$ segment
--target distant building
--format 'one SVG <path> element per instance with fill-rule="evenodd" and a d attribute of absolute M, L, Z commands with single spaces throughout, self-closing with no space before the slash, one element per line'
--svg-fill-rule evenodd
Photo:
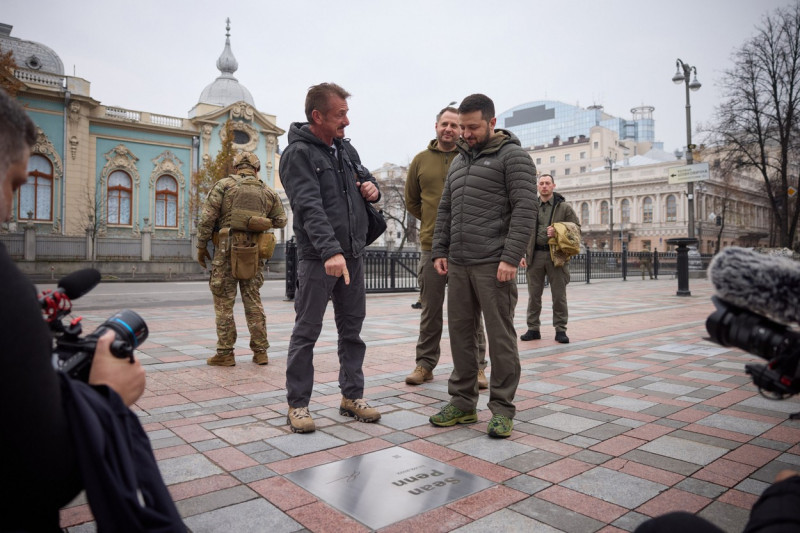
<path fill-rule="evenodd" d="M 11 36 L 12 25 L 0 24 L 0 50 L 11 50 L 17 66 L 15 76 L 23 85 L 17 97 L 38 127 L 38 139 L 29 167 L 29 180 L 15 197 L 12 221 L 2 226 L 5 231 L 16 232 L 20 222 L 35 225 L 36 232 L 79 236 L 90 231 L 109 237 L 138 237 L 143 231 L 151 232 L 153 239 L 188 239 L 193 232 L 195 221 L 190 218 L 191 176 L 206 159 L 215 157 L 221 146 L 227 119 L 233 122 L 234 148 L 254 151 L 262 161 L 261 178 L 272 187 L 277 181 L 278 137 L 285 132 L 276 125 L 276 116 L 258 110 L 251 94 L 233 75 L 239 67 L 230 47 L 230 24 L 228 20 L 223 51 L 216 62 L 221 75 L 202 90 L 198 100 L 185 118 L 103 105 L 90 95 L 90 81 L 65 74 L 62 61 L 54 51 L 43 44 Z"/>
<path fill-rule="evenodd" d="M 555 143 L 557 138 L 562 143 L 579 142 L 588 137 L 592 128 L 598 126 L 615 133 L 619 140 L 630 144 L 636 152 L 647 151 L 652 147 L 662 148 L 661 143 L 655 142 L 655 125 L 652 115 L 654 108 L 650 106 L 635 107 L 631 110 L 633 117 L 629 120 L 613 116 L 604 111 L 603 106 L 595 105 L 585 108 L 551 100 L 542 100 L 519 105 L 497 115 L 497 127 L 512 131 L 520 140 L 523 148 L 532 149 Z"/>
<path fill-rule="evenodd" d="M 623 243 L 630 251 L 653 250 L 666 251 L 666 239 L 688 236 L 688 197 L 686 183 L 669 184 L 669 170 L 686 164 L 682 154 L 670 154 L 658 148 L 644 149 L 648 143 L 619 139 L 617 133 L 601 126 L 592 126 L 587 134 L 564 141 L 557 136 L 552 143 L 527 149 L 540 174 L 552 174 L 556 181 L 556 192 L 563 194 L 581 221 L 583 242 L 589 249 L 620 251 Z M 698 250 L 702 253 L 714 253 L 718 248 L 731 245 L 754 246 L 767 244 L 771 220 L 769 203 L 759 178 L 740 173 L 724 173 L 716 157 L 710 157 L 710 180 L 695 183 L 695 236 L 699 241 Z M 695 163 L 704 162 L 704 150 L 696 150 Z M 726 224 L 717 226 L 718 217 L 724 212 Z"/>

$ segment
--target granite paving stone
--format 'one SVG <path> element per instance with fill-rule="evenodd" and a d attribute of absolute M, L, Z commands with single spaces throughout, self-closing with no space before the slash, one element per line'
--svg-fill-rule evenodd
<path fill-rule="evenodd" d="M 561 485 L 581 493 L 630 509 L 634 509 L 657 495 L 669 487 L 630 475 L 600 467 L 597 467 L 564 481 Z"/>
<path fill-rule="evenodd" d="M 728 450 L 718 447 L 669 436 L 663 436 L 641 446 L 639 449 L 649 452 L 700 465 L 706 465 L 725 454 Z"/>
<path fill-rule="evenodd" d="M 656 405 L 657 403 L 624 396 L 613 395 L 593 402 L 598 405 L 636 412 L 650 408 Z"/>
<path fill-rule="evenodd" d="M 512 505 L 508 508 L 554 528 L 558 531 L 573 533 L 592 533 L 597 531 L 603 526 L 603 522 L 594 519 L 538 498 L 535 495 Z M 536 528 L 531 531 L 538 531 Z"/>
<path fill-rule="evenodd" d="M 586 418 L 563 413 L 555 413 L 530 421 L 530 423 L 543 426 L 560 431 L 565 431 L 571 433 L 580 433 L 589 429 L 603 424 L 603 422 Z"/>
<path fill-rule="evenodd" d="M 193 533 L 201 533 L 205 532 L 214 533 L 221 531 L 235 531 L 239 533 L 256 533 L 263 532 L 266 524 L 269 524 L 269 533 L 285 533 L 303 531 L 303 526 L 282 512 L 264 499 L 255 499 L 191 516 L 186 520 L 186 524 Z"/>
<path fill-rule="evenodd" d="M 158 465 L 165 483 L 169 485 L 222 473 L 224 471 L 214 464 L 207 458 L 201 454 L 192 454 L 158 461 Z"/>
<path fill-rule="evenodd" d="M 502 440 L 492 439 L 487 436 L 482 436 L 454 444 L 449 448 L 493 463 L 499 463 L 503 461 L 526 453 L 531 451 L 531 447 L 506 439 Z"/>
<path fill-rule="evenodd" d="M 291 456 L 296 457 L 323 450 L 325 450 L 346 444 L 347 442 L 343 440 L 327 434 L 322 431 L 314 431 L 316 432 L 305 434 L 293 433 L 267 439 L 266 442 L 275 448 L 282 451 Z"/>
<path fill-rule="evenodd" d="M 757 436 L 772 428 L 774 424 L 752 420 L 744 418 L 716 413 L 708 416 L 697 422 L 700 425 L 746 434 L 746 435 Z"/>
<path fill-rule="evenodd" d="M 504 509 L 479 519 L 469 524 L 453 530 L 452 531 L 459 533 L 482 533 L 488 531 L 500 531 L 512 533 L 528 533 L 534 531 L 538 533 L 561 533 L 561 530 L 507 509 Z"/>

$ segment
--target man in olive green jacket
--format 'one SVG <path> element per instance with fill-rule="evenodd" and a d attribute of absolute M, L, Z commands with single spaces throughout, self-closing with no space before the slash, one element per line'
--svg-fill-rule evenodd
<path fill-rule="evenodd" d="M 417 385 L 433 380 L 433 369 L 437 366 L 440 356 L 440 346 L 443 324 L 443 307 L 447 277 L 437 274 L 431 258 L 431 246 L 438 208 L 448 169 L 457 153 L 456 143 L 459 137 L 458 112 L 454 107 L 446 107 L 437 114 L 435 126 L 436 138 L 430 142 L 427 148 L 415 156 L 409 167 L 405 188 L 405 199 L 408 212 L 421 221 L 420 236 L 421 253 L 418 268 L 418 278 L 421 308 L 420 331 L 416 349 L 416 367 L 406 378 L 406 384 Z M 478 380 L 480 388 L 488 388 L 485 372 L 486 362 L 485 358 L 486 346 L 482 323 L 478 329 L 479 361 L 480 366 Z"/>
<path fill-rule="evenodd" d="M 546 275 L 549 280 L 553 303 L 553 325 L 556 331 L 555 340 L 560 343 L 570 343 L 566 333 L 568 314 L 566 287 L 570 279 L 568 263 L 561 266 L 555 266 L 551 258 L 548 239 L 556 234 L 552 224 L 559 222 L 572 222 L 580 228 L 579 220 L 573 209 L 564 201 L 564 197 L 554 192 L 555 186 L 554 178 L 548 174 L 543 174 L 538 178 L 537 185 L 539 196 L 537 217 L 522 266 L 527 266 L 526 274 L 528 283 L 529 301 L 527 311 L 527 331 L 519 338 L 524 341 L 541 340 L 540 325 L 540 316 L 542 308 L 542 296 Z"/>

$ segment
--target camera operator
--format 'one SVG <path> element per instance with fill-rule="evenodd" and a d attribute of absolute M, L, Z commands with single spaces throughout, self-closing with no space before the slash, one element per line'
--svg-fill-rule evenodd
<path fill-rule="evenodd" d="M 10 259 L 4 245 L 0 243 L 0 356 L 3 380 L 0 390 L 0 407 L 4 426 L 0 443 L 0 476 L 3 486 L 3 496 L 0 501 L 0 531 L 60 531 L 58 510 L 78 494 L 83 487 L 76 457 L 77 451 L 70 434 L 72 423 L 66 411 L 61 382 L 51 363 L 52 338 L 36 296 L 35 288 Z M 36 141 L 36 127 L 23 109 L 0 89 L 0 224 L 11 219 L 13 197 L 18 189 L 27 182 L 27 165 L 31 149 Z M 114 357 L 109 349 L 115 333 L 109 332 L 99 339 L 90 372 L 89 383 L 96 386 L 105 386 L 115 391 L 128 406 L 134 403 L 145 390 L 145 373 L 140 363 Z M 102 396 L 104 387 L 96 387 Z"/>
<path fill-rule="evenodd" d="M 746 364 L 745 368 L 762 395 L 774 399 L 781 399 L 797 394 L 800 390 L 798 386 L 800 350 L 800 337 L 793 327 L 800 324 L 800 263 L 785 258 L 766 255 L 741 247 L 729 247 L 717 254 L 708 267 L 708 276 L 715 288 L 715 295 L 712 300 L 717 310 L 707 318 L 706 327 L 711 340 L 723 346 L 733 346 L 769 361 L 767 365 Z M 792 470 L 782 470 L 753 506 L 744 533 L 786 533 L 800 531 L 800 473 Z M 696 533 L 722 533 L 721 529 L 702 518 L 686 512 L 672 512 L 643 522 L 634 533 L 671 533 L 677 531 Z"/>

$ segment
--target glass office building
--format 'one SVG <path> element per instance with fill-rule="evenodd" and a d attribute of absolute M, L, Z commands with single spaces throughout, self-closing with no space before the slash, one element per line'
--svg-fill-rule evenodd
<path fill-rule="evenodd" d="M 635 142 L 655 142 L 654 123 L 652 118 L 653 106 L 643 106 L 632 109 L 633 119 L 627 120 L 605 113 L 602 106 L 592 106 L 584 108 L 555 101 L 548 100 L 531 102 L 514 107 L 498 115 L 497 127 L 509 130 L 519 137 L 523 147 L 530 149 L 552 144 L 557 136 L 564 142 L 571 137 L 588 136 L 592 127 L 601 126 L 617 133 L 620 140 L 631 140 Z"/>

